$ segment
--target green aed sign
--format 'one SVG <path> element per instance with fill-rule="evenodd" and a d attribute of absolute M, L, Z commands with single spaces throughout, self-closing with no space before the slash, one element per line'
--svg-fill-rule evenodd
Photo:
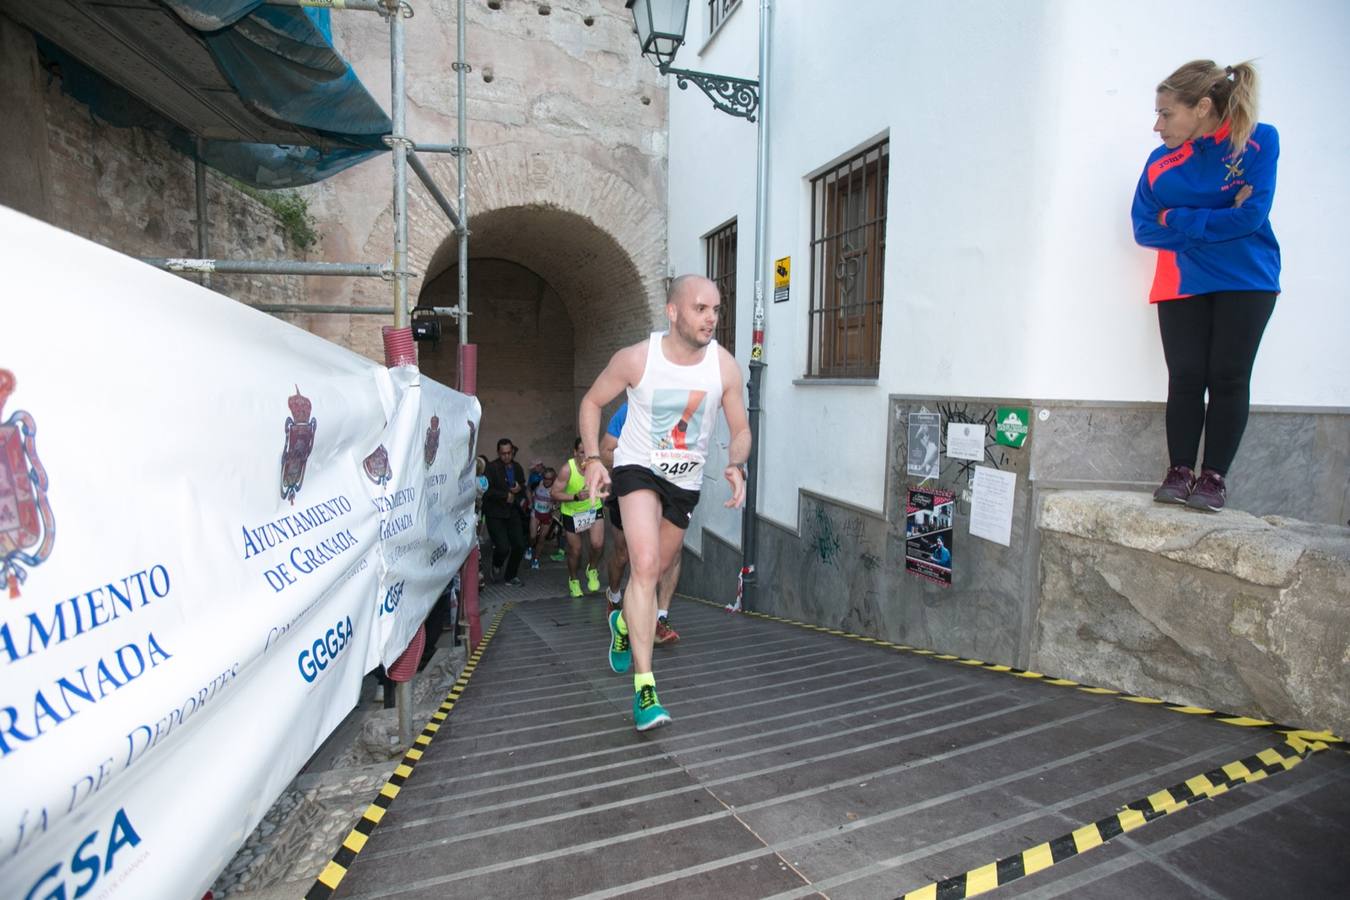
<path fill-rule="evenodd" d="M 1026 440 L 1029 430 L 1029 422 L 1030 418 L 1029 409 L 1023 408 L 998 408 L 996 412 L 995 435 L 996 443 L 1013 447 L 1022 447 Z"/>

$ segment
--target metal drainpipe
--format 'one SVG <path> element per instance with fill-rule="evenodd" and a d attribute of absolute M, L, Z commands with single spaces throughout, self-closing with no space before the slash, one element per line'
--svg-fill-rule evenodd
<path fill-rule="evenodd" d="M 457 235 L 458 251 L 458 298 L 459 352 L 458 365 L 461 393 L 476 395 L 477 367 L 477 346 L 469 343 L 468 322 L 468 238 L 469 216 L 467 201 L 466 158 L 467 154 L 466 81 L 465 0 L 457 0 L 457 106 L 458 128 L 457 142 L 458 206 L 460 225 Z M 478 647 L 482 634 L 477 578 L 480 552 L 476 532 L 471 551 L 461 571 L 461 592 L 464 612 L 469 624 L 469 652 Z"/>
<path fill-rule="evenodd" d="M 199 136 L 196 140 L 196 155 L 194 161 L 194 169 L 196 196 L 197 228 L 197 243 L 198 257 L 203 259 L 210 258 L 209 243 L 209 234 L 207 218 L 207 195 L 205 166 L 202 158 L 205 141 Z M 211 285 L 211 273 L 202 274 L 201 285 L 209 289 Z"/>
<path fill-rule="evenodd" d="M 741 608 L 751 611 L 757 607 L 758 574 L 756 570 L 757 532 L 756 520 L 762 382 L 765 367 L 763 342 L 765 314 L 764 300 L 766 261 L 768 193 L 767 188 L 769 159 L 770 113 L 769 93 L 771 0 L 761 0 L 759 30 L 759 86 L 760 98 L 757 135 L 757 164 L 754 303 L 752 325 L 753 332 L 748 391 L 748 411 L 752 442 L 748 463 L 746 499 L 742 524 L 743 557 L 741 575 Z"/>

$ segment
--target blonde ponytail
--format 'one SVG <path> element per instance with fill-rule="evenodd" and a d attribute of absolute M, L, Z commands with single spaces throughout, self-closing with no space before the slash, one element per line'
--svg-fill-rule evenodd
<path fill-rule="evenodd" d="M 1221 68 L 1213 60 L 1194 60 L 1183 65 L 1157 86 L 1157 91 L 1173 93 L 1186 107 L 1195 107 L 1204 97 L 1209 97 L 1219 115 L 1230 123 L 1229 142 L 1235 156 L 1241 154 L 1257 123 L 1257 74 L 1251 60 Z"/>
<path fill-rule="evenodd" d="M 1234 156 L 1240 156 L 1257 123 L 1257 73 L 1251 61 L 1245 61 L 1228 67 L 1226 80 L 1230 80 L 1231 87 L 1228 92 L 1226 105 L 1222 107 L 1225 111 L 1225 116 L 1230 122 L 1230 143 Z"/>

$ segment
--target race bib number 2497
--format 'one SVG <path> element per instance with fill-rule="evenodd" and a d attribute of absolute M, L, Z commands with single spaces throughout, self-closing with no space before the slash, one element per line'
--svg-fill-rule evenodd
<path fill-rule="evenodd" d="M 658 449 L 651 452 L 651 466 L 653 470 L 667 479 L 690 480 L 701 477 L 701 472 L 705 462 L 704 457 L 696 451 L 676 449 Z"/>

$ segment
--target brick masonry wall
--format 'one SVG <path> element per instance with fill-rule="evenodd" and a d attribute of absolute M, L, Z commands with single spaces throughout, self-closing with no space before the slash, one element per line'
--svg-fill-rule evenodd
<path fill-rule="evenodd" d="M 89 108 L 62 93 L 59 78 L 40 70 L 31 32 L 0 15 L 4 38 L 6 89 L 9 95 L 0 106 L 7 113 L 21 109 L 23 126 L 0 146 L 9 176 L 0 180 L 0 200 L 61 228 L 132 256 L 198 256 L 194 164 L 157 135 L 135 128 L 118 128 L 98 120 Z M 242 193 L 211 169 L 206 170 L 211 255 L 221 258 L 303 258 L 304 254 L 290 246 L 274 213 L 260 202 Z M 213 276 L 212 289 L 242 301 L 254 303 L 295 303 L 305 299 L 305 279 L 250 276 Z M 38 175 L 35 190 L 28 172 Z"/>
<path fill-rule="evenodd" d="M 556 468 L 570 453 L 576 433 L 576 386 L 574 382 L 574 334 L 571 320 L 559 293 L 532 271 L 504 260 L 480 261 L 470 268 L 470 284 L 475 303 L 472 324 L 480 358 L 489 362 L 479 368 L 478 393 L 483 406 L 479 452 L 493 459 L 497 439 L 508 436 L 519 448 L 519 460 L 526 468 L 537 458 Z M 457 327 L 448 319 L 443 324 L 444 338 L 433 347 L 428 341 L 419 345 L 419 365 L 428 376 L 447 385 L 457 385 Z M 458 273 L 454 268 L 431 283 L 422 294 L 428 305 L 454 305 Z"/>

